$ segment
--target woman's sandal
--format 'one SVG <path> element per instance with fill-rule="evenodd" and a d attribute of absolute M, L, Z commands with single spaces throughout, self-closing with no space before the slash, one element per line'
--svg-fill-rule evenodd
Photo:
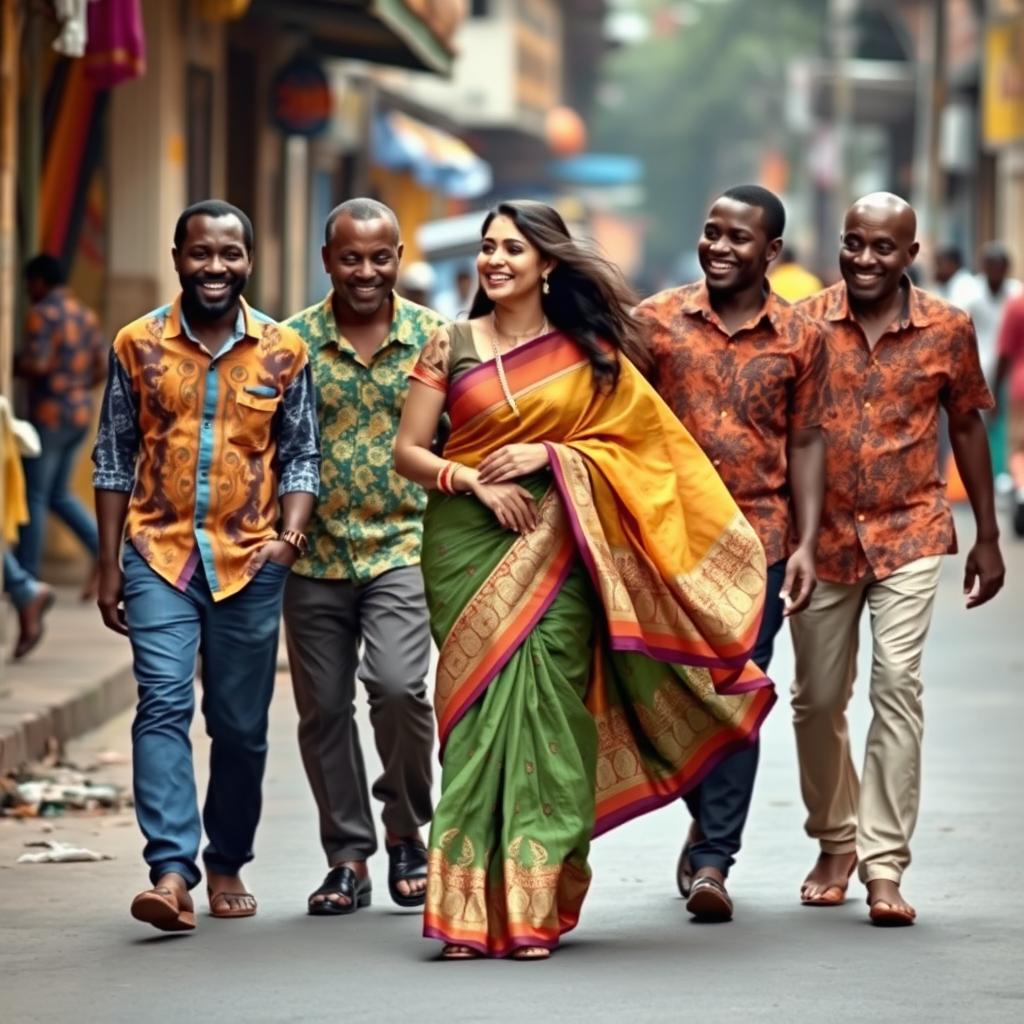
<path fill-rule="evenodd" d="M 316 916 L 339 916 L 353 913 L 361 908 L 370 906 L 371 902 L 372 887 L 369 877 L 360 878 L 349 865 L 341 865 L 330 870 L 319 888 L 310 894 L 307 903 L 308 914 Z M 348 904 L 342 904 L 330 898 L 332 896 L 341 896 L 348 899 Z M 313 901 L 317 896 L 323 896 L 323 900 Z"/>
<path fill-rule="evenodd" d="M 512 952 L 511 958 L 518 961 L 540 961 L 548 959 L 551 954 L 551 950 L 544 947 L 520 947 Z"/>
<path fill-rule="evenodd" d="M 184 908 L 178 902 L 173 891 L 166 887 L 158 887 L 139 893 L 132 901 L 130 912 L 135 919 L 152 925 L 160 930 L 170 932 L 193 930 L 196 926 L 195 912 L 191 906 Z"/>
<path fill-rule="evenodd" d="M 468 960 L 481 958 L 481 954 L 477 951 L 469 947 L 456 944 L 446 944 L 441 951 L 440 958 L 447 961 Z"/>
<path fill-rule="evenodd" d="M 849 881 L 857 866 L 857 859 L 854 858 L 848 870 L 846 883 L 831 885 L 820 894 L 812 898 L 806 898 L 801 894 L 801 904 L 810 907 L 825 907 L 840 906 L 845 902 Z"/>
<path fill-rule="evenodd" d="M 252 894 L 244 892 L 231 892 L 223 891 L 215 893 L 209 887 L 207 890 L 211 917 L 225 919 L 246 918 L 255 916 L 257 909 L 257 900 Z M 244 901 L 245 905 L 241 907 L 232 907 L 230 900 L 239 900 Z"/>
<path fill-rule="evenodd" d="M 389 892 L 393 901 L 400 907 L 417 907 L 425 905 L 426 895 L 425 890 L 404 895 L 398 888 L 398 882 L 424 881 L 427 876 L 427 858 L 426 847 L 421 841 L 414 839 L 404 839 L 386 847 L 389 860 L 388 882 Z"/>

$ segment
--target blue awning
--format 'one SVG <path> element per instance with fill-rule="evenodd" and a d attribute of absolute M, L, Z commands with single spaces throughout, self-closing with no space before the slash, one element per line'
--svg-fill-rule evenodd
<path fill-rule="evenodd" d="M 473 198 L 489 191 L 493 180 L 491 167 L 462 140 L 447 132 L 418 120 L 400 111 L 389 111 L 375 117 L 372 138 L 373 160 L 377 165 L 393 170 L 410 172 L 421 185 L 453 198 Z"/>

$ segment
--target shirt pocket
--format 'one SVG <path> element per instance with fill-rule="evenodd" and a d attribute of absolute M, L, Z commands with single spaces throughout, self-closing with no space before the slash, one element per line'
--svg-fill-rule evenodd
<path fill-rule="evenodd" d="M 229 442 L 240 447 L 261 451 L 266 450 L 270 443 L 271 424 L 281 402 L 281 397 L 278 393 L 268 394 L 254 394 L 249 390 L 242 390 L 236 393 L 235 402 L 235 413 L 229 434 Z"/>

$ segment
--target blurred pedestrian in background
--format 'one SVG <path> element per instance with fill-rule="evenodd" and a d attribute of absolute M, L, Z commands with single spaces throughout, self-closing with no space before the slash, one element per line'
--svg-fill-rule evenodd
<path fill-rule="evenodd" d="M 0 471 L 3 499 L 2 515 L 3 575 L 3 589 L 15 607 L 19 623 L 19 635 L 12 655 L 14 660 L 21 659 L 37 646 L 43 636 L 45 616 L 55 601 L 55 594 L 48 585 L 36 579 L 24 569 L 7 547 L 17 540 L 19 527 L 29 520 L 22 460 L 36 458 L 41 454 L 38 433 L 27 421 L 15 419 L 5 396 L 0 396 Z"/>
<path fill-rule="evenodd" d="M 786 301 L 793 303 L 813 295 L 822 289 L 823 283 L 817 276 L 800 264 L 794 249 L 784 245 L 769 274 L 772 292 Z"/>
<path fill-rule="evenodd" d="M 933 269 L 934 283 L 931 290 L 945 300 L 962 309 L 966 309 L 970 299 L 974 292 L 974 279 L 970 270 L 963 265 L 962 249 L 951 245 L 946 245 L 936 249 Z"/>
<path fill-rule="evenodd" d="M 456 273 L 453 288 L 440 293 L 435 300 L 435 308 L 442 315 L 451 320 L 467 317 L 474 297 L 477 278 L 473 268 L 468 266 L 460 266 Z"/>
<path fill-rule="evenodd" d="M 396 290 L 399 295 L 420 306 L 431 307 L 433 295 L 436 284 L 436 274 L 430 264 L 423 261 L 416 261 L 409 264 L 402 272 L 397 283 Z"/>
<path fill-rule="evenodd" d="M 849 877 L 858 865 L 874 924 L 912 925 L 917 913 L 900 891 L 918 813 L 923 725 L 921 666 L 943 555 L 958 550 L 953 521 L 936 461 L 940 405 L 947 410 L 953 451 L 974 512 L 977 535 L 965 561 L 964 588 L 968 609 L 984 604 L 999 591 L 1005 578 L 994 508 L 993 482 L 986 430 L 979 411 L 993 405 L 979 362 L 973 327 L 965 312 L 908 283 L 906 270 L 918 253 L 915 212 L 904 200 L 886 192 L 859 199 L 846 214 L 839 259 L 842 281 L 807 301 L 802 307 L 826 327 L 830 359 L 826 429 L 826 492 L 818 549 L 818 586 L 807 610 L 791 621 L 796 661 L 793 707 L 807 834 L 819 843 L 820 856 L 801 889 L 802 902 L 819 907 L 843 903 Z M 856 671 L 860 619 L 865 605 L 869 607 L 872 642 L 870 697 L 873 710 L 862 777 L 854 769 L 846 719 Z"/>
<path fill-rule="evenodd" d="M 1024 536 L 1024 294 L 1020 294 L 1009 300 L 1006 306 L 998 342 L 998 358 L 995 382 L 997 401 L 1006 406 L 1008 467 L 1014 493 L 1014 532 L 1019 536 Z M 998 396 L 1005 396 L 1005 401 Z"/>
<path fill-rule="evenodd" d="M 780 199 L 765 188 L 747 185 L 726 190 L 711 206 L 697 249 L 705 280 L 659 293 L 638 305 L 635 316 L 646 326 L 655 361 L 654 386 L 714 464 L 738 506 L 760 537 L 768 563 L 765 608 L 751 660 L 767 674 L 776 636 L 786 616 L 805 609 L 815 586 L 815 554 L 824 483 L 824 443 L 821 428 L 827 366 L 823 331 L 814 321 L 775 295 L 765 274 L 781 248 L 786 213 Z M 724 884 L 738 852 L 753 793 L 758 760 L 757 742 L 718 762 L 698 786 L 685 795 L 693 821 L 677 867 L 677 883 L 691 913 L 700 920 L 729 920 L 734 906 Z"/>
<path fill-rule="evenodd" d="M 106 377 L 107 348 L 95 314 L 70 292 L 61 262 L 49 254 L 39 254 L 28 261 L 23 272 L 31 305 L 26 318 L 24 345 L 15 363 L 15 373 L 27 381 L 28 417 L 40 436 L 41 454 L 24 463 L 30 521 L 21 530 L 16 556 L 23 569 L 33 577 L 39 577 L 48 513 L 52 512 L 67 526 L 87 550 L 94 561 L 82 597 L 89 600 L 95 593 L 95 561 L 98 555 L 98 536 L 95 521 L 69 487 L 78 455 L 93 422 L 93 391 Z"/>
<path fill-rule="evenodd" d="M 1022 282 L 1009 276 L 1011 265 L 1010 253 L 1002 243 L 992 242 L 983 247 L 981 254 L 981 272 L 975 276 L 974 289 L 966 308 L 973 321 L 978 340 L 979 354 L 982 370 L 993 391 L 997 406 L 988 419 L 989 440 L 998 491 L 1002 477 L 1006 477 L 1007 466 L 1006 431 L 1006 396 L 1000 394 L 996 380 L 997 374 L 999 333 L 1008 300 L 1022 292 Z"/>

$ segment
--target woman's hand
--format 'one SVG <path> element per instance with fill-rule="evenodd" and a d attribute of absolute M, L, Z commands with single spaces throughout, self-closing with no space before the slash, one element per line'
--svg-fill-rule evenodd
<path fill-rule="evenodd" d="M 503 527 L 521 533 L 531 532 L 539 523 L 539 513 L 537 505 L 529 491 L 515 483 L 497 483 L 489 484 L 482 481 L 478 475 L 474 475 L 470 484 L 472 492 L 480 502 L 490 509 Z"/>
<path fill-rule="evenodd" d="M 549 455 L 545 445 L 538 443 L 506 445 L 489 454 L 479 465 L 478 470 L 480 481 L 486 484 L 499 483 L 527 476 L 549 465 Z"/>

